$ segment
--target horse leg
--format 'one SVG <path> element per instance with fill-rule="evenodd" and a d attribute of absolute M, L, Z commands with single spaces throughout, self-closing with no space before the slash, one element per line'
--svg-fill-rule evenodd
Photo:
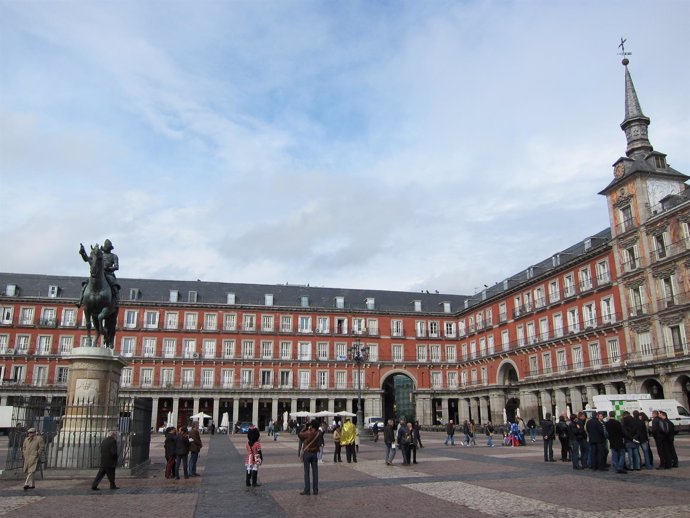
<path fill-rule="evenodd" d="M 89 345 L 89 347 L 93 347 L 91 336 L 91 329 L 92 325 L 91 322 L 91 316 L 90 314 L 86 309 L 84 313 L 85 315 L 86 326 L 87 332 L 87 337 Z"/>

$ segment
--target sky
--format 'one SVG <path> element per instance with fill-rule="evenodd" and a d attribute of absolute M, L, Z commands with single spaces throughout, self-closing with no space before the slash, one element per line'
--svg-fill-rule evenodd
<path fill-rule="evenodd" d="M 674 168 L 690 176 L 690 69 L 688 65 L 690 1 L 562 1 L 288 1 L 74 1 L 0 0 L 0 272 L 85 276 L 89 272 L 77 249 L 111 238 L 120 261 L 119 277 L 419 291 L 472 295 L 610 226 L 605 199 L 597 193 L 613 179 L 612 165 L 624 152 L 624 70 L 617 46 L 624 36 L 632 75 L 644 114 L 651 118 L 650 140 Z"/>

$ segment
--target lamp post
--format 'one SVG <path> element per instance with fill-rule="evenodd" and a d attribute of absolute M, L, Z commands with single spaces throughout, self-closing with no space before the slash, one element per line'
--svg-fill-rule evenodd
<path fill-rule="evenodd" d="M 356 340 L 349 349 L 348 354 L 348 359 L 356 364 L 358 372 L 358 406 L 356 415 L 357 419 L 357 428 L 361 431 L 363 427 L 362 389 L 361 371 L 362 364 L 368 360 L 369 356 L 369 348 L 358 340 Z"/>

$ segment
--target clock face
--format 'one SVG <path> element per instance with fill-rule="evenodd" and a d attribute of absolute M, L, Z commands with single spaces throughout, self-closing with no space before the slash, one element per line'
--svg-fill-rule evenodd
<path fill-rule="evenodd" d="M 614 169 L 614 176 L 617 178 L 621 178 L 625 172 L 625 168 L 623 163 L 621 162 L 616 165 Z"/>

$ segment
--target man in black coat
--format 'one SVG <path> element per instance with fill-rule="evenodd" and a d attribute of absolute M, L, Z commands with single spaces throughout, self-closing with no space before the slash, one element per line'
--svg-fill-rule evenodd
<path fill-rule="evenodd" d="M 611 453 L 611 463 L 617 473 L 623 474 L 627 472 L 625 468 L 625 438 L 624 431 L 620 422 L 616 420 L 614 411 L 610 411 L 608 420 L 605 424 L 605 426 L 608 436 Z"/>
<path fill-rule="evenodd" d="M 541 423 L 541 427 L 544 444 L 544 462 L 554 462 L 553 453 L 553 442 L 556 434 L 554 422 L 551 419 L 551 414 L 546 412 L 545 418 Z"/>
<path fill-rule="evenodd" d="M 100 468 L 92 484 L 92 490 L 99 490 L 98 486 L 103 477 L 107 475 L 110 485 L 110 489 L 119 489 L 115 482 L 115 472 L 118 458 L 117 437 L 118 433 L 116 429 L 108 433 L 110 434 L 101 442 L 100 449 L 101 457 Z"/>
<path fill-rule="evenodd" d="M 594 418 L 587 420 L 586 429 L 589 439 L 591 463 L 589 467 L 593 470 L 609 471 L 606 467 L 606 447 L 607 433 L 603 421 L 605 414 L 604 412 L 598 412 Z"/>

